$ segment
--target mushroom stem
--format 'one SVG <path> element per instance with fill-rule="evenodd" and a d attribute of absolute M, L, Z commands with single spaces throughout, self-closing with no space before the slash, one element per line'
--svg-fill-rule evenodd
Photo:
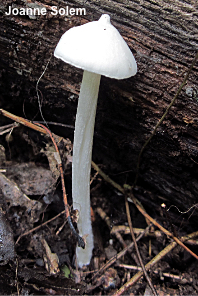
<path fill-rule="evenodd" d="M 86 236 L 86 245 L 84 249 L 77 247 L 76 252 L 78 267 L 89 264 L 92 256 L 93 244 L 93 236 L 91 223 L 90 202 L 90 175 L 92 152 L 93 136 L 96 110 L 99 87 L 101 75 L 85 71 L 84 70 L 78 104 L 75 127 L 72 168 L 72 187 L 73 207 L 79 211 L 78 229 L 80 236 Z"/>

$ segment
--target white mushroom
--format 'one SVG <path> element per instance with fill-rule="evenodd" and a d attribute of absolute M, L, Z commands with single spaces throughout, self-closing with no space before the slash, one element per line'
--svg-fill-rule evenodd
<path fill-rule="evenodd" d="M 77 67 L 84 69 L 78 104 L 75 126 L 72 171 L 72 189 L 73 207 L 79 211 L 78 231 L 81 236 L 87 236 L 85 250 L 77 246 L 76 254 L 79 267 L 89 264 L 92 256 L 93 244 L 93 238 L 91 222 L 90 207 L 90 176 L 93 136 L 96 110 L 99 87 L 101 75 L 118 79 L 122 79 L 130 77 L 136 74 L 137 70 L 136 62 L 128 46 L 115 27 L 111 25 L 109 15 L 103 14 L 98 21 L 94 21 L 77 27 L 74 27 L 64 33 L 59 42 L 55 50 L 54 55 L 65 62 Z"/>

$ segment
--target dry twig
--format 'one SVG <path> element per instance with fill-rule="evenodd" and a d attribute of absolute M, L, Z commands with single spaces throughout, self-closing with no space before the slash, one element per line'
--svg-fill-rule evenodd
<path fill-rule="evenodd" d="M 48 135 L 48 132 L 43 128 L 39 126 L 34 124 L 27 120 L 21 117 L 19 117 L 3 109 L 0 109 L 0 114 L 4 115 L 4 116 L 13 120 L 14 120 L 14 121 L 26 126 L 39 132 L 44 134 Z"/>
<path fill-rule="evenodd" d="M 69 208 L 67 200 L 66 187 L 65 189 L 64 175 L 63 171 L 61 158 L 60 156 L 58 147 L 54 138 L 50 130 L 42 124 L 36 123 L 36 125 L 38 125 L 47 131 L 54 145 L 56 152 L 57 153 L 56 158 L 60 172 L 61 178 L 62 188 L 63 194 L 63 198 L 65 209 L 66 217 L 68 221 L 69 226 L 77 240 L 78 244 L 78 246 L 84 249 L 85 247 L 85 242 L 83 238 L 77 233 L 72 223 L 71 217 L 70 215 Z"/>
<path fill-rule="evenodd" d="M 181 246 L 193 256 L 197 259 L 198 259 L 198 256 L 194 253 L 188 248 L 176 237 L 175 237 L 167 230 L 158 223 L 151 217 L 150 217 L 142 207 L 138 200 L 135 198 L 133 196 L 131 192 L 132 197 L 131 200 L 133 200 L 134 203 L 138 209 L 145 217 L 145 218 L 149 220 L 162 231 L 168 236 L 171 237 Z M 92 165 L 99 173 L 104 179 L 105 181 L 109 183 L 117 189 L 124 194 L 125 194 L 125 189 L 118 184 L 114 181 L 108 176 L 92 161 Z M 132 187 L 128 185 L 125 184 L 125 188 L 131 190 L 132 190 Z M 134 200 L 132 199 L 134 198 Z"/>
<path fill-rule="evenodd" d="M 182 241 L 180 240 L 171 233 L 166 229 L 158 223 L 151 217 L 146 213 L 144 209 L 142 209 L 142 208 L 139 204 L 137 199 L 131 194 L 131 197 L 134 203 L 140 212 L 156 226 L 168 236 L 173 238 L 175 241 L 176 242 L 192 255 L 194 257 L 198 260 L 198 256 L 182 243 Z"/>
<path fill-rule="evenodd" d="M 185 277 L 185 274 L 179 275 L 172 274 L 167 272 L 162 272 L 161 274 L 161 271 L 157 270 L 152 270 L 153 273 L 156 274 L 160 275 L 160 278 L 167 277 L 173 279 L 174 281 L 178 281 L 180 283 L 185 284 L 193 281 L 193 279 L 191 278 L 189 279 Z M 131 270 L 140 271 L 142 271 L 142 268 L 138 266 L 123 264 L 119 263 L 115 265 L 118 267 L 123 268 Z"/>
<path fill-rule="evenodd" d="M 134 198 L 135 204 L 140 212 L 155 225 L 162 231 L 167 235 L 171 237 L 176 241 L 174 242 L 173 242 L 169 245 L 156 256 L 148 263 L 147 263 L 145 267 L 146 269 L 147 270 L 160 260 L 164 256 L 169 252 L 178 244 L 180 245 L 193 255 L 196 259 L 198 258 L 196 254 L 195 254 L 185 246 L 182 242 L 198 235 L 198 232 L 192 233 L 191 235 L 181 238 L 181 240 L 175 237 L 168 231 L 147 214 L 138 203 L 137 199 Z M 125 189 L 114 181 L 101 170 L 96 164 L 92 162 L 92 166 L 93 166 L 95 170 L 97 170 L 104 180 L 120 191 L 121 193 L 125 194 L 125 190 L 126 188 L 132 191 L 132 187 L 128 185 L 125 186 Z M 138 280 L 140 279 L 143 274 L 143 272 L 142 271 L 137 273 L 134 277 L 116 292 L 113 296 L 117 296 L 122 294 L 123 293 Z M 110 266 L 112 260 L 114 263 L 117 259 L 117 257 L 114 262 L 112 258 L 109 262 Z"/>
<path fill-rule="evenodd" d="M 133 242 L 130 244 L 125 248 L 117 254 L 110 259 L 106 264 L 101 267 L 91 279 L 92 280 L 94 280 L 97 276 L 103 272 L 113 264 L 119 259 L 125 255 L 126 253 L 127 252 L 133 248 L 134 246 L 134 242 Z M 140 234 L 136 239 L 136 241 L 139 241 L 149 229 L 151 226 L 150 224 L 145 230 L 144 232 L 140 233 Z"/>
<path fill-rule="evenodd" d="M 110 231 L 110 233 L 112 229 L 110 219 L 102 209 L 103 208 L 98 207 L 97 209 L 96 207 L 96 211 L 100 216 L 106 223 Z M 117 240 L 121 243 L 124 248 L 128 247 L 127 246 L 122 237 L 120 233 L 118 232 L 116 232 L 112 233 L 116 236 Z"/>
<path fill-rule="evenodd" d="M 64 210 L 58 214 L 49 220 L 48 220 L 42 224 L 24 233 L 19 236 L 15 244 L 19 244 L 18 243 L 22 237 L 23 237 L 35 231 L 36 231 L 42 227 L 46 225 L 56 219 L 60 216 L 65 213 L 65 210 Z"/>
<path fill-rule="evenodd" d="M 173 242 L 170 244 L 154 257 L 150 262 L 145 265 L 146 270 L 148 270 L 153 266 L 167 254 L 174 248 L 178 245 L 177 244 L 176 242 Z M 143 276 L 143 272 L 141 271 L 139 271 L 139 272 L 134 275 L 136 276 L 134 276 L 115 293 L 114 292 L 113 296 L 118 296 L 124 293 L 135 283 Z M 198 236 L 198 231 L 181 238 L 181 241 L 185 241 L 194 237 Z"/>
<path fill-rule="evenodd" d="M 64 177 L 63 171 L 61 158 L 60 156 L 58 147 L 51 132 L 48 128 L 43 125 L 39 123 L 34 124 L 27 120 L 21 117 L 19 117 L 13 114 L 2 109 L 0 109 L 0 113 L 5 116 L 13 120 L 26 126 L 39 132 L 44 134 L 49 135 L 54 145 L 56 152 L 56 158 L 60 172 L 61 178 L 62 187 L 63 195 L 63 201 L 64 201 L 66 217 L 68 221 L 68 223 L 72 232 L 76 238 L 78 242 L 78 246 L 84 248 L 85 248 L 85 243 L 82 237 L 79 236 L 74 227 L 70 216 L 69 207 L 67 202 L 67 198 L 65 186 Z M 18 238 L 17 243 L 19 240 Z"/>
<path fill-rule="evenodd" d="M 131 219 L 129 205 L 127 198 L 126 196 L 125 198 L 125 204 L 127 217 L 130 230 L 130 231 L 134 244 L 138 259 L 144 274 L 147 281 L 154 295 L 156 296 L 157 294 L 153 285 L 150 278 L 149 277 L 142 260 L 138 247 L 135 236 L 133 229 L 132 221 Z"/>

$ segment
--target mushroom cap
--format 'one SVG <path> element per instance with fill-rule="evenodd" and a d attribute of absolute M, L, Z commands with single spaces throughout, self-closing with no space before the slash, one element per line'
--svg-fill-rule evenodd
<path fill-rule="evenodd" d="M 137 65 L 133 55 L 128 46 L 118 31 L 110 22 L 110 16 L 106 14 L 103 14 L 98 21 L 90 22 L 80 26 L 74 27 L 65 32 L 62 36 L 54 51 L 54 56 L 72 65 L 90 72 L 92 72 L 109 77 L 118 79 L 122 79 L 130 77 L 136 74 L 137 70 Z"/>

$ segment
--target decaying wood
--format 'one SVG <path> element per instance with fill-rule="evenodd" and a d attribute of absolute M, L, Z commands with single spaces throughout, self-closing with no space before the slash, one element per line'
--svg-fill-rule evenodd
<path fill-rule="evenodd" d="M 35 2 L 48 10 L 46 16 L 38 16 L 34 19 L 27 16 L 11 15 L 5 15 L 9 5 L 20 8 L 29 6 L 35 1 L 31 0 L 19 0 L 14 2 L 10 0 L 3 0 L 0 6 L 0 56 L 1 94 L 0 107 L 31 120 L 39 113 L 36 92 L 36 83 L 51 56 L 48 68 L 39 85 L 41 93 L 43 115 L 47 121 L 54 121 L 74 125 L 78 94 L 82 77 L 82 71 L 54 58 L 53 51 L 61 35 L 70 28 L 99 18 L 102 13 L 109 13 L 113 24 L 120 32 L 133 52 L 138 64 L 138 75 L 129 79 L 118 81 L 103 77 L 101 83 L 97 113 L 93 154 L 93 159 L 108 166 L 108 174 L 118 172 L 127 171 L 127 183 L 132 184 L 135 177 L 135 169 L 139 151 L 175 94 L 196 53 L 198 46 L 198 8 L 196 0 L 183 1 L 177 0 L 173 3 L 167 0 L 137 0 L 133 1 L 125 0 L 99 0 L 88 1 L 76 0 L 72 1 L 44 0 Z M 139 185 L 164 197 L 182 209 L 186 209 L 197 202 L 198 186 L 197 176 L 198 170 L 198 66 L 196 65 L 190 76 L 188 81 L 177 101 L 171 110 L 144 153 L 141 163 Z M 82 16 L 51 16 L 50 9 L 52 5 L 62 7 L 85 7 L 87 14 Z M 73 138 L 73 130 L 57 128 L 53 131 L 68 138 Z M 126 182 L 126 174 L 124 174 L 123 183 Z"/>
<path fill-rule="evenodd" d="M 25 194 L 24 194 L 14 181 L 9 180 L 4 174 L 0 173 L 0 187 L 5 201 L 9 207 L 14 206 L 19 206 L 19 205 L 25 208 L 26 208 L 26 212 L 30 213 L 29 218 L 30 222 L 34 222 L 38 220 L 37 216 L 36 218 L 36 213 L 40 212 L 42 209 L 42 203 L 38 201 L 34 200 L 32 200 Z"/>
<path fill-rule="evenodd" d="M 0 252 L 0 265 L 5 265 L 11 258 L 11 260 L 14 259 L 15 255 L 14 244 L 13 234 L 10 226 L 8 221 L 5 216 L 1 207 L 0 205 L 0 245 L 1 243 Z"/>

